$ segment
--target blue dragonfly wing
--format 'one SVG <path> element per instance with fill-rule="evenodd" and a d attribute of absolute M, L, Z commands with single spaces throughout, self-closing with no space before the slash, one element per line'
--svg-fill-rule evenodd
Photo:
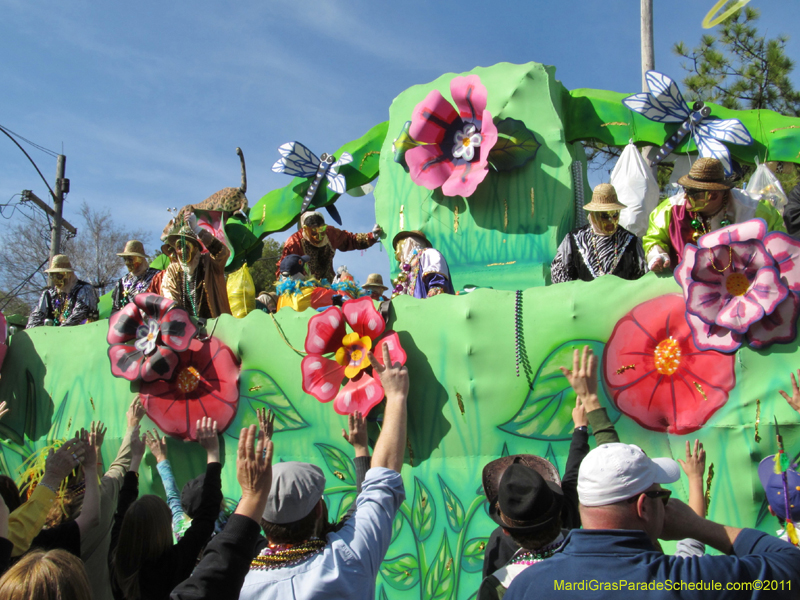
<path fill-rule="evenodd" d="M 711 158 L 716 158 L 722 163 L 726 176 L 730 175 L 732 172 L 730 154 L 728 148 L 720 141 L 714 138 L 695 131 L 695 139 L 698 151 L 700 157 Z"/>
<path fill-rule="evenodd" d="M 682 121 L 689 117 L 690 113 L 689 109 L 679 89 L 673 80 L 669 77 L 656 71 L 648 71 L 645 76 L 647 85 L 653 98 L 655 103 L 660 106 L 663 110 L 674 118 L 673 122 Z"/>
<path fill-rule="evenodd" d="M 337 161 L 331 165 L 331 169 L 335 169 L 340 166 L 351 163 L 353 159 L 352 155 L 346 152 L 343 152 Z"/>
<path fill-rule="evenodd" d="M 631 110 L 640 113 L 648 119 L 653 121 L 665 123 L 676 122 L 681 122 L 684 120 L 671 114 L 649 93 L 640 93 L 628 97 L 622 100 L 623 104 Z"/>
<path fill-rule="evenodd" d="M 345 177 L 341 174 L 336 173 L 334 169 L 332 168 L 327 172 L 326 177 L 328 181 L 328 188 L 337 194 L 341 194 L 345 193 L 346 189 L 346 182 Z"/>
<path fill-rule="evenodd" d="M 273 166 L 273 171 L 285 173 L 291 176 L 302 177 L 309 177 L 315 175 L 320 161 L 307 147 L 298 142 L 290 142 L 280 146 L 279 151 L 282 156 Z"/>
<path fill-rule="evenodd" d="M 741 145 L 749 145 L 753 143 L 753 139 L 746 127 L 739 119 L 715 119 L 702 121 L 697 128 L 697 135 L 712 137 L 720 141 Z"/>

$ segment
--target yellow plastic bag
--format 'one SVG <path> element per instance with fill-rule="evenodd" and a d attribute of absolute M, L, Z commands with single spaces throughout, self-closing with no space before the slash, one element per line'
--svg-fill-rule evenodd
<path fill-rule="evenodd" d="M 237 318 L 243 318 L 251 311 L 255 309 L 255 285 L 246 263 L 240 269 L 229 274 L 227 280 L 227 293 L 232 315 Z"/>

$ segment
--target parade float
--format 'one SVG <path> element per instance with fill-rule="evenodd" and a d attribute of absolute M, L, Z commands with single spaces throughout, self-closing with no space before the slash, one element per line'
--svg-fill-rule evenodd
<path fill-rule="evenodd" d="M 306 168 L 286 171 L 294 180 L 247 208 L 244 183 L 228 206 L 207 205 L 209 227 L 232 249 L 229 273 L 260 257 L 263 237 L 294 226 L 304 205 L 337 213 L 334 205 L 375 180 L 375 219 L 384 227 L 387 252 L 398 231 L 420 230 L 447 259 L 458 296 L 445 294 L 423 300 L 398 295 L 382 314 L 369 298 L 357 298 L 323 312 L 283 309 L 273 316 L 257 310 L 240 319 L 226 315 L 199 325 L 171 302 L 144 298 L 107 320 L 70 328 L 42 327 L 13 334 L 3 363 L 0 395 L 12 410 L 0 423 L 2 469 L 15 474 L 26 457 L 97 418 L 109 425 L 103 458 L 107 466 L 124 431 L 124 411 L 136 392 L 143 396 L 150 421 L 171 436 L 168 453 L 180 485 L 203 470 L 203 450 L 191 443 L 196 418 L 210 414 L 224 429 L 224 493 L 235 501 L 238 491 L 233 465 L 240 428 L 256 422 L 256 408 L 274 410 L 276 460 L 301 460 L 322 465 L 328 481 L 325 497 L 333 518 L 343 515 L 356 499 L 352 448 L 341 437 L 342 413 L 369 411 L 371 442 L 378 437 L 383 389 L 365 367 L 364 351 L 386 345 L 410 372 L 408 439 L 403 475 L 407 497 L 394 523 L 392 541 L 377 581 L 378 598 L 468 599 L 478 590 L 485 544 L 495 525 L 488 517 L 481 482 L 482 465 L 503 454 L 528 453 L 544 456 L 563 472 L 571 435 L 575 397 L 558 367 L 571 365 L 573 350 L 589 345 L 600 359 L 600 398 L 623 441 L 640 445 L 650 456 L 684 457 L 685 440 L 701 438 L 713 468 L 707 479 L 710 519 L 774 531 L 757 474 L 758 461 L 775 452 L 776 421 L 792 458 L 800 449 L 800 418 L 778 394 L 800 364 L 797 342 L 800 244 L 783 234 L 769 233 L 761 220 L 701 236 L 672 275 L 650 273 L 635 282 L 612 277 L 549 285 L 549 265 L 562 238 L 583 218 L 581 208 L 590 196 L 582 139 L 620 147 L 629 144 L 663 146 L 663 154 L 716 153 L 743 164 L 768 159 L 797 163 L 799 120 L 767 111 L 734 111 L 715 105 L 681 106 L 669 85 L 638 96 L 601 90 L 568 90 L 556 79 L 554 66 L 502 64 L 444 76 L 400 93 L 389 109 L 389 120 L 320 159 L 305 147 Z M 142 468 L 141 491 L 164 494 L 151 456 Z M 719 291 L 714 307 L 697 300 L 698 286 Z M 688 493 L 684 479 L 669 487 L 684 501 Z M 744 245 L 757 264 L 743 265 Z M 714 266 L 727 265 L 731 273 L 723 278 Z M 402 279 L 402 269 L 394 262 L 392 277 Z M 280 155 L 300 150 L 283 144 Z"/>

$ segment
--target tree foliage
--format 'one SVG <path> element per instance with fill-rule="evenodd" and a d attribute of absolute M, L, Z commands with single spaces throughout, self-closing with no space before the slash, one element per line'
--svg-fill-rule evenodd
<path fill-rule="evenodd" d="M 757 9 L 746 7 L 732 15 L 717 26 L 714 34 L 707 34 L 702 37 L 699 45 L 690 51 L 684 42 L 678 42 L 673 49 L 676 54 L 688 60 L 681 65 L 689 74 L 683 81 L 688 101 L 699 100 L 716 103 L 731 109 L 768 109 L 790 116 L 800 116 L 800 92 L 795 91 L 789 77 L 794 69 L 794 62 L 785 53 L 788 37 L 783 35 L 770 39 L 758 34 L 757 23 L 760 14 Z"/>
<path fill-rule="evenodd" d="M 256 294 L 260 294 L 263 291 L 274 292 L 276 280 L 275 273 L 277 266 L 283 247 L 283 245 L 271 237 L 267 237 L 263 241 L 262 257 L 251 265 L 249 269 L 255 285 Z"/>

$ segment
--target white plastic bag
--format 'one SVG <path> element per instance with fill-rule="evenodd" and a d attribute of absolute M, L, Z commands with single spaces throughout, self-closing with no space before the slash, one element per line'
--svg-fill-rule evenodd
<path fill-rule="evenodd" d="M 650 213 L 657 207 L 659 200 L 659 188 L 651 170 L 634 144 L 630 143 L 624 149 L 613 170 L 609 181 L 615 188 L 619 201 L 627 207 L 620 214 L 620 225 L 639 237 L 643 236 L 647 229 Z"/>
<path fill-rule="evenodd" d="M 746 188 L 746 193 L 756 200 L 768 200 L 782 216 L 788 200 L 780 182 L 768 167 L 762 163 L 757 166 L 756 170 L 751 177 Z"/>

